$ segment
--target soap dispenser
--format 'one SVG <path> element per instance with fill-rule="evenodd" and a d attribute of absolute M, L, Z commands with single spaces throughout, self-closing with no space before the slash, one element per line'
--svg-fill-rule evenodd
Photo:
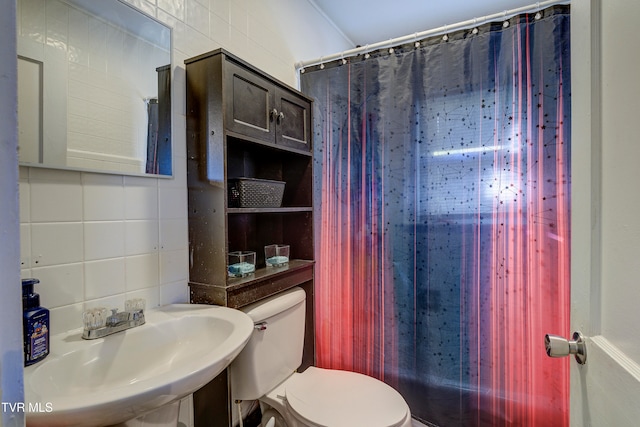
<path fill-rule="evenodd" d="M 50 348 L 49 331 L 50 327 L 49 320 L 49 310 L 40 306 L 40 295 L 34 292 L 34 285 L 40 282 L 38 279 L 32 278 L 22 280 L 23 329 L 24 351 L 24 365 L 29 366 L 43 359 L 49 354 Z"/>

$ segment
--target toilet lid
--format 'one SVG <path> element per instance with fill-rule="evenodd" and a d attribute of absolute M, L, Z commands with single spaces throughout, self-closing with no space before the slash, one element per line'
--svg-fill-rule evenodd
<path fill-rule="evenodd" d="M 287 403 L 291 410 L 305 421 L 313 425 L 332 427 L 351 427 L 359 425 L 365 426 L 398 427 L 405 421 L 408 410 L 407 404 L 398 392 L 386 384 L 371 377 L 356 373 L 344 371 L 332 370 L 310 367 L 304 372 L 293 376 L 287 381 L 285 394 Z"/>

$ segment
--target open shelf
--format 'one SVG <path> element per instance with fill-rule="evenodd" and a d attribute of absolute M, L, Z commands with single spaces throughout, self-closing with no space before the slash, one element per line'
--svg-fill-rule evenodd
<path fill-rule="evenodd" d="M 313 158 L 308 155 L 303 155 L 279 148 L 273 147 L 267 147 L 255 143 L 228 137 L 226 144 L 226 168 L 227 180 L 235 178 L 249 178 L 280 181 L 285 182 L 282 204 L 282 208 L 290 208 L 312 206 L 312 170 Z"/>

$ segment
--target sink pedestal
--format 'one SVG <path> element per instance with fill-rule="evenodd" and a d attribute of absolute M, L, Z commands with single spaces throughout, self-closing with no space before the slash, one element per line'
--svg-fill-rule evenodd
<path fill-rule="evenodd" d="M 177 427 L 180 407 L 180 400 L 163 406 L 151 412 L 120 424 L 114 425 L 110 427 Z"/>

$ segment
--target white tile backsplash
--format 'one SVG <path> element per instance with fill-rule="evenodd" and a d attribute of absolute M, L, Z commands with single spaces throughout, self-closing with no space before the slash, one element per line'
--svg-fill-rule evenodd
<path fill-rule="evenodd" d="M 158 228 L 158 220 L 130 220 L 125 222 L 125 255 L 135 255 L 153 252 L 158 250 L 159 245 Z"/>
<path fill-rule="evenodd" d="M 104 260 L 85 262 L 85 296 L 88 300 L 106 297 L 121 294 L 125 292 L 125 258 L 113 258 Z"/>
<path fill-rule="evenodd" d="M 130 292 L 152 287 L 156 287 L 159 282 L 159 253 L 153 253 L 126 257 L 125 262 L 125 275 L 126 291 Z"/>
<path fill-rule="evenodd" d="M 20 223 L 26 223 L 30 222 L 30 195 L 29 172 L 30 168 L 24 167 L 19 167 L 19 196 L 20 194 L 19 203 L 19 209 Z"/>
<path fill-rule="evenodd" d="M 20 223 L 20 247 L 21 265 L 21 269 L 30 268 L 31 266 L 31 225 L 27 223 Z"/>
<path fill-rule="evenodd" d="M 83 253 L 84 246 L 83 237 L 83 224 L 80 222 L 75 222 L 67 223 L 62 222 L 58 223 L 31 223 L 31 267 L 47 266 L 80 262 L 84 260 Z"/>
<path fill-rule="evenodd" d="M 80 173 L 43 169 L 33 169 L 31 173 L 30 186 L 30 206 L 31 222 L 69 222 L 82 220 L 82 189 L 80 185 Z"/>
<path fill-rule="evenodd" d="M 124 309 L 124 305 L 127 298 L 124 293 L 120 293 L 120 294 L 109 296 L 103 298 L 93 299 L 88 299 L 85 301 L 83 310 L 87 310 L 92 308 L 103 307 L 109 309 L 117 308 L 120 310 Z M 79 318 L 80 322 L 80 326 L 82 326 L 82 317 Z"/>
<path fill-rule="evenodd" d="M 187 250 L 169 250 L 160 252 L 160 279 L 161 283 L 168 283 L 188 280 L 188 271 L 183 267 L 188 266 L 188 254 Z"/>
<path fill-rule="evenodd" d="M 99 222 L 84 222 L 84 252 L 86 261 L 96 260 L 121 256 L 124 254 L 125 244 L 125 221 L 101 221 Z"/>
<path fill-rule="evenodd" d="M 50 309 L 50 325 L 52 334 L 56 334 L 83 327 L 82 314 L 86 306 L 82 303 L 75 304 L 67 305 Z M 45 305 L 47 302 L 42 299 L 40 304 Z"/>
<path fill-rule="evenodd" d="M 125 219 L 131 220 L 158 219 L 158 190 L 156 180 L 150 180 L 146 178 L 139 178 L 125 177 L 124 197 L 125 211 Z"/>
<path fill-rule="evenodd" d="M 126 299 L 134 299 L 141 298 L 145 300 L 145 305 L 146 309 L 151 309 L 160 306 L 160 289 L 156 286 L 157 287 L 152 287 L 129 292 L 125 293 Z"/>
<path fill-rule="evenodd" d="M 162 219 L 179 219 L 187 217 L 187 194 L 179 188 L 169 188 L 164 190 L 160 196 L 160 208 L 159 217 Z"/>
<path fill-rule="evenodd" d="M 100 174 L 83 174 L 83 197 L 84 221 L 122 220 L 125 216 L 125 206 L 123 176 Z"/>
<path fill-rule="evenodd" d="M 84 301 L 84 263 L 71 263 L 44 267 L 32 268 L 31 275 L 38 278 L 41 282 L 37 287 L 37 291 L 40 295 L 42 305 L 50 309 L 72 304 L 81 303 Z"/>
<path fill-rule="evenodd" d="M 160 288 L 160 305 L 163 305 L 179 303 L 189 303 L 189 291 L 182 286 L 182 281 L 178 281 L 171 283 L 163 284 Z"/>
<path fill-rule="evenodd" d="M 163 250 L 177 250 L 186 249 L 188 246 L 188 221 L 183 218 L 181 219 L 169 219 L 160 221 L 160 248 Z"/>

